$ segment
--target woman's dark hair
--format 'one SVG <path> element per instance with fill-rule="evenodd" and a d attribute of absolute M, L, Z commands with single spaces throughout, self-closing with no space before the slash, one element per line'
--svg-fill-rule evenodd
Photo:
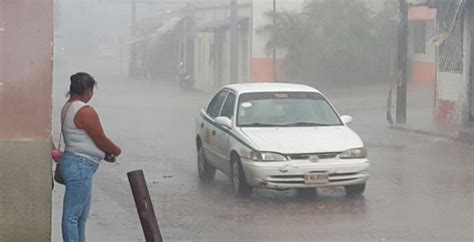
<path fill-rule="evenodd" d="M 72 95 L 77 95 L 82 96 L 89 90 L 93 90 L 94 88 L 97 84 L 93 77 L 90 74 L 82 72 L 80 72 L 71 76 L 70 79 L 71 81 L 69 94 Z"/>

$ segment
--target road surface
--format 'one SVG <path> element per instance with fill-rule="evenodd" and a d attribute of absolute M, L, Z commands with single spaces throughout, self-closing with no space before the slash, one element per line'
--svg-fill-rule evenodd
<path fill-rule="evenodd" d="M 353 91 L 328 89 L 326 93 L 342 114 L 349 114 L 355 118 L 351 127 L 360 134 L 366 145 L 372 162 L 371 175 L 365 194 L 362 198 L 347 198 L 342 188 L 320 189 L 314 199 L 299 199 L 293 190 L 282 192 L 257 190 L 250 199 L 237 198 L 233 195 L 229 178 L 219 173 L 212 185 L 201 185 L 197 174 L 194 135 L 195 119 L 201 107 L 207 103 L 211 97 L 209 93 L 181 91 L 170 82 L 130 80 L 117 77 L 103 77 L 98 74 L 99 87 L 96 91 L 93 103 L 99 112 L 106 131 L 123 149 L 120 165 L 102 164 L 94 182 L 92 209 L 88 223 L 88 241 L 144 241 L 142 232 L 126 175 L 128 171 L 139 169 L 144 170 L 163 236 L 166 241 L 437 241 L 474 241 L 474 171 L 474 150 L 472 146 L 443 139 L 397 131 L 387 128 L 384 109 L 386 88 L 377 86 L 357 89 Z M 58 111 L 62 103 L 69 83 L 66 74 L 72 74 L 72 69 L 64 68 L 55 73 L 54 128 L 58 130 Z M 57 184 L 53 196 L 53 241 L 61 241 L 60 230 L 60 218 L 63 187 Z"/>

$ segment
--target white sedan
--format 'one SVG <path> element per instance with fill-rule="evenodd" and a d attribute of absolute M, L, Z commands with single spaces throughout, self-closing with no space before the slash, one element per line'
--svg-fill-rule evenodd
<path fill-rule="evenodd" d="M 208 106 L 202 110 L 197 121 L 196 140 L 198 155 L 198 170 L 201 181 L 210 182 L 214 179 L 217 169 L 230 176 L 235 194 L 245 197 L 251 196 L 253 188 L 265 188 L 278 190 L 297 189 L 303 192 L 315 191 L 316 187 L 333 186 L 344 186 L 347 195 L 359 195 L 364 192 L 368 176 L 369 162 L 364 144 L 356 133 L 347 126 L 353 119 L 349 116 L 340 116 L 322 93 L 311 87 L 303 85 L 276 83 L 251 83 L 226 86 L 216 94 Z"/>

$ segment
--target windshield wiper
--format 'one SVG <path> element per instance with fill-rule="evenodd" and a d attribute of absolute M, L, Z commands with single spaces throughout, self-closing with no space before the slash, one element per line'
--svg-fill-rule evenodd
<path fill-rule="evenodd" d="M 260 123 L 252 123 L 248 124 L 243 124 L 239 126 L 241 127 L 283 127 L 283 125 L 274 124 Z"/>
<path fill-rule="evenodd" d="M 309 127 L 326 126 L 334 126 L 331 124 L 326 124 L 310 122 L 295 122 L 297 123 L 293 123 L 285 124 L 285 126 L 290 127 Z"/>
<path fill-rule="evenodd" d="M 328 126 L 335 126 L 335 124 L 326 124 L 310 122 L 294 122 L 296 123 L 280 124 L 275 124 L 261 123 L 257 123 L 243 124 L 239 126 L 241 127 L 309 127 Z"/>

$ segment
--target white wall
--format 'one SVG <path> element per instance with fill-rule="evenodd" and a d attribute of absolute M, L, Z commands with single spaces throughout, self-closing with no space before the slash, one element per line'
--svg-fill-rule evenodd
<path fill-rule="evenodd" d="M 470 42 L 471 41 L 469 27 L 468 15 L 466 15 L 464 22 L 463 51 L 464 52 L 463 59 L 464 64 L 462 73 L 456 73 L 438 72 L 437 85 L 437 99 L 440 100 L 450 101 L 454 102 L 454 110 L 451 110 L 454 116 L 451 120 L 456 124 L 461 125 L 468 117 L 469 100 L 468 99 L 469 86 Z"/>
<path fill-rule="evenodd" d="M 194 64 L 195 62 L 194 68 L 195 88 L 202 90 L 211 90 L 213 86 L 213 81 L 214 79 L 212 73 L 210 73 L 209 62 L 208 60 L 209 56 L 209 42 L 213 43 L 214 39 L 212 33 L 201 33 L 196 36 L 194 50 L 195 50 L 194 57 Z"/>
<path fill-rule="evenodd" d="M 210 62 L 211 56 L 211 47 L 217 56 L 217 48 L 213 47 L 214 39 L 214 33 L 198 33 L 195 38 L 195 60 L 194 64 L 195 78 L 195 88 L 206 91 L 213 91 L 222 86 L 230 83 L 230 30 L 225 31 L 225 39 L 223 45 L 222 74 L 222 78 L 219 79 L 217 73 L 217 62 Z M 198 9 L 195 18 L 197 27 L 212 23 L 221 22 L 229 19 L 230 15 L 230 5 L 223 4 L 223 1 L 207 1 L 197 5 Z M 231 48 L 239 48 L 239 76 L 238 81 L 245 82 L 250 79 L 250 49 L 251 45 L 250 32 L 246 33 L 243 29 L 239 38 L 242 40 L 245 34 L 248 40 L 247 49 L 243 49 L 242 41 L 239 42 L 239 46 Z M 239 8 L 238 15 L 251 18 L 252 13 L 251 8 L 252 4 L 246 4 L 250 0 L 238 0 Z M 243 73 L 243 65 L 247 65 L 247 72 Z M 243 59 L 246 55 L 248 58 Z"/>
<path fill-rule="evenodd" d="M 439 72 L 438 74 L 437 89 L 437 99 L 445 100 L 446 101 L 452 101 L 457 102 L 460 95 L 462 91 L 464 85 L 463 80 L 463 74 L 457 73 Z"/>

